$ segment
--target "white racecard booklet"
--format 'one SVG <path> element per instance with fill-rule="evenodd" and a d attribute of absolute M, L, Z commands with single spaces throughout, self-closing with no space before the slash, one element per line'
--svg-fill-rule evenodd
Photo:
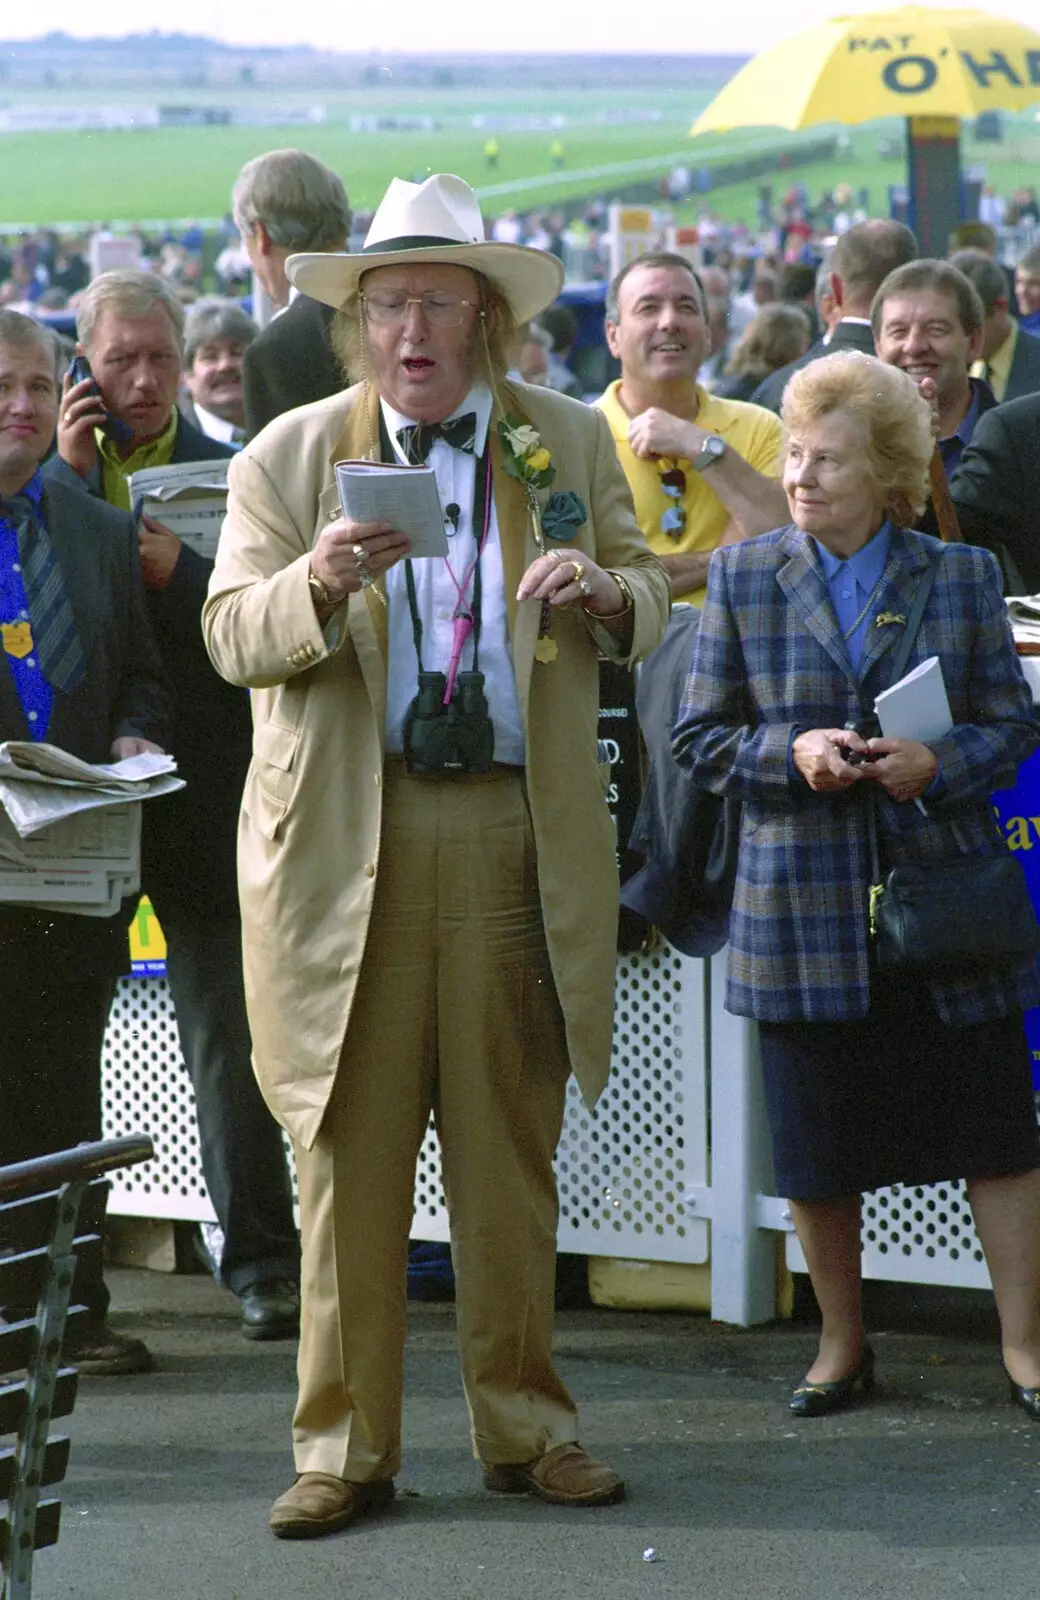
<path fill-rule="evenodd" d="M 411 541 L 410 557 L 415 558 L 446 556 L 448 551 L 444 512 L 440 500 L 433 468 L 390 464 L 361 460 L 345 460 L 334 464 L 342 511 L 346 517 L 357 522 L 388 522 L 395 531 L 406 534 Z"/>
<path fill-rule="evenodd" d="M 929 742 L 943 737 L 953 725 L 939 657 L 928 658 L 876 697 L 875 708 L 884 737 Z"/>

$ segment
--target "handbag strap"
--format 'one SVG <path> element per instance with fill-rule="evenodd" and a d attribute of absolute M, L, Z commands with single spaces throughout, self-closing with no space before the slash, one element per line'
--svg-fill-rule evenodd
<path fill-rule="evenodd" d="M 903 674 L 921 623 L 925 607 L 935 582 L 940 564 L 943 558 L 943 549 L 940 545 L 922 576 L 917 588 L 912 608 L 900 643 L 892 658 L 887 687 L 891 687 Z"/>

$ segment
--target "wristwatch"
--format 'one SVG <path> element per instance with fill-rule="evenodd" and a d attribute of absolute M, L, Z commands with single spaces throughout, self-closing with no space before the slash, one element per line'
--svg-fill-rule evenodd
<path fill-rule="evenodd" d="M 695 471 L 702 472 L 709 468 L 725 454 L 727 447 L 725 441 L 717 435 L 709 434 L 703 441 L 700 452 L 692 464 Z"/>
<path fill-rule="evenodd" d="M 308 586 L 316 609 L 335 608 L 345 596 L 333 592 L 312 570 L 308 572 Z"/>

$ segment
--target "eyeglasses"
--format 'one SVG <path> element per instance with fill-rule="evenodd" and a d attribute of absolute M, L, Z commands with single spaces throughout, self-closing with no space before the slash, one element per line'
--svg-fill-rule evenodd
<path fill-rule="evenodd" d="M 680 467 L 673 467 L 659 473 L 659 479 L 662 490 L 671 502 L 661 514 L 661 531 L 674 539 L 680 538 L 686 526 L 686 510 L 680 502 L 686 490 L 687 480 L 685 472 Z"/>
<path fill-rule="evenodd" d="M 362 299 L 368 321 L 377 326 L 399 326 L 407 322 L 409 305 L 419 305 L 424 319 L 434 328 L 451 328 L 460 326 L 464 319 L 465 309 L 474 303 L 459 295 L 443 291 L 428 291 L 419 296 L 407 296 L 402 292 L 376 291 L 363 294 Z"/>

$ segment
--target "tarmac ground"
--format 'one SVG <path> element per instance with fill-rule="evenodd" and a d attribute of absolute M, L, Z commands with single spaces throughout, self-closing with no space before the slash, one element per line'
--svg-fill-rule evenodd
<path fill-rule="evenodd" d="M 156 1354 L 156 1371 L 143 1377 L 80 1380 L 59 1544 L 35 1557 L 34 1600 L 739 1600 L 953 1600 L 962 1595 L 1034 1600 L 1040 1595 L 1040 1426 L 1007 1403 L 992 1315 L 978 1298 L 937 1297 L 908 1309 L 877 1294 L 869 1307 L 880 1382 L 874 1399 L 834 1418 L 797 1422 L 786 1413 L 787 1390 L 804 1372 L 814 1348 L 813 1328 L 803 1321 L 740 1331 L 699 1316 L 582 1309 L 559 1313 L 557 1347 L 561 1371 L 582 1407 L 584 1446 L 625 1472 L 630 1497 L 617 1507 L 579 1511 L 485 1493 L 470 1455 L 450 1305 L 412 1305 L 407 1354 L 404 1463 L 394 1510 L 322 1541 L 279 1542 L 267 1531 L 267 1506 L 291 1482 L 290 1425 L 295 1383 L 292 1343 L 248 1344 L 238 1332 L 236 1301 L 207 1278 L 113 1269 L 114 1325 L 143 1335 Z"/>

